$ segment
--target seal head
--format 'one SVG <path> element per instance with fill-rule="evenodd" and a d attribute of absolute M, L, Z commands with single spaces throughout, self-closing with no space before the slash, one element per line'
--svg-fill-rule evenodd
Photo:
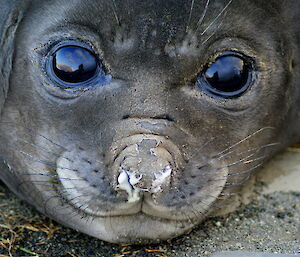
<path fill-rule="evenodd" d="M 159 1 L 115 0 L 87 1 L 73 0 L 37 1 L 5 1 L 5 17 L 1 14 L 0 85 L 1 120 L 0 125 L 0 151 L 3 162 L 0 177 L 15 193 L 33 205 L 41 212 L 63 224 L 109 242 L 126 242 L 137 243 L 168 239 L 184 233 L 213 213 L 231 197 L 255 171 L 277 152 L 300 139 L 299 12 L 296 0 L 284 4 L 280 1 L 226 0 L 203 1 L 167 0 Z"/>

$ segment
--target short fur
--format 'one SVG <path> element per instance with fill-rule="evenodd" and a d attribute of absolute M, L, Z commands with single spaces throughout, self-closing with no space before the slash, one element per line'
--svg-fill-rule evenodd
<path fill-rule="evenodd" d="M 4 0 L 0 12 L 0 155 L 5 165 L 1 170 L 0 177 L 15 193 L 50 217 L 68 226 L 98 238 L 112 242 L 144 242 L 168 239 L 182 234 L 214 212 L 226 200 L 262 165 L 277 152 L 300 140 L 300 37 L 298 0 L 281 1 L 241 0 L 159 0 L 151 1 L 129 0 L 59 0 L 49 1 L 43 0 L 19 1 Z M 67 92 L 54 85 L 44 68 L 49 51 L 60 41 L 73 40 L 87 43 L 94 50 L 113 79 L 110 83 L 81 92 Z M 194 85 L 198 74 L 219 54 L 228 50 L 240 52 L 254 60 L 257 71 L 254 83 L 246 93 L 235 99 L 223 99 L 206 94 Z M 156 178 L 151 171 L 167 159 L 173 165 L 169 184 L 163 184 L 156 193 L 142 192 L 141 200 L 136 203 L 127 203 L 126 192 L 118 192 L 117 178 L 124 163 L 132 168 L 142 167 L 140 172 L 145 178 L 141 187 L 148 189 Z"/>

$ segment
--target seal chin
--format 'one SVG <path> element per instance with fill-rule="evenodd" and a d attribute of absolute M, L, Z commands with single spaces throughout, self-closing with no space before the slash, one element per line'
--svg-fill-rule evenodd
<path fill-rule="evenodd" d="M 189 220 L 181 221 L 171 220 L 159 218 L 141 213 L 138 213 L 134 215 L 105 217 L 84 217 L 77 215 L 73 215 L 68 221 L 64 218 L 70 213 L 69 209 L 63 208 L 60 213 L 55 212 L 53 216 L 57 221 L 77 230 L 78 230 L 96 238 L 113 243 L 132 243 L 136 244 L 157 242 L 173 238 L 185 233 L 199 222 Z"/>
<path fill-rule="evenodd" d="M 90 232 L 91 235 L 100 238 L 106 237 L 105 240 L 116 243 L 139 243 L 137 244 L 146 243 L 151 243 L 169 239 L 183 234 L 190 229 L 196 224 L 190 221 L 173 221 L 155 218 L 141 213 L 133 216 L 117 217 L 113 217 L 104 221 L 95 220 L 94 227 Z M 97 226 L 103 230 L 105 228 L 105 233 L 97 231 Z"/>

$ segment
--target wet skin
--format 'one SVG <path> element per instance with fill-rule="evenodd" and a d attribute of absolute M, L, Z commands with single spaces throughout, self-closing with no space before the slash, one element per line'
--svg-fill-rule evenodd
<path fill-rule="evenodd" d="M 36 207 L 39 211 L 63 224 L 109 242 L 145 242 L 168 239 L 182 234 L 212 214 L 242 186 L 256 170 L 277 152 L 300 139 L 299 28 L 299 11 L 296 2 L 227 0 L 201 1 L 168 0 L 160 1 L 101 1 L 57 0 L 50 3 L 46 1 L 5 1 L 0 20 L 0 69 L 0 106 L 1 110 L 0 131 L 0 155 L 3 162 L 0 177 L 16 194 Z"/>

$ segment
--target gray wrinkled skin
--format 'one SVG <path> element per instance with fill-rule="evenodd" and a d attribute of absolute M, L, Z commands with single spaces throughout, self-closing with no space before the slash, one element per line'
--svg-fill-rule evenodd
<path fill-rule="evenodd" d="M 300 139 L 299 1 L 223 0 L 159 0 L 151 1 L 129 0 L 52 0 L 21 1 L 1 0 L 0 23 L 0 154 L 2 164 L 0 178 L 17 194 L 46 215 L 65 225 L 109 242 L 145 242 L 168 239 L 182 234 L 211 214 L 264 163 L 277 152 Z M 108 83 L 82 91 L 62 90 L 50 80 L 44 65 L 50 50 L 59 42 L 74 40 L 88 44 L 99 57 L 113 79 Z M 223 52 L 229 50 L 239 52 L 254 59 L 256 71 L 253 84 L 247 92 L 236 98 L 226 99 L 211 96 L 195 86 L 195 80 L 205 66 Z"/>

